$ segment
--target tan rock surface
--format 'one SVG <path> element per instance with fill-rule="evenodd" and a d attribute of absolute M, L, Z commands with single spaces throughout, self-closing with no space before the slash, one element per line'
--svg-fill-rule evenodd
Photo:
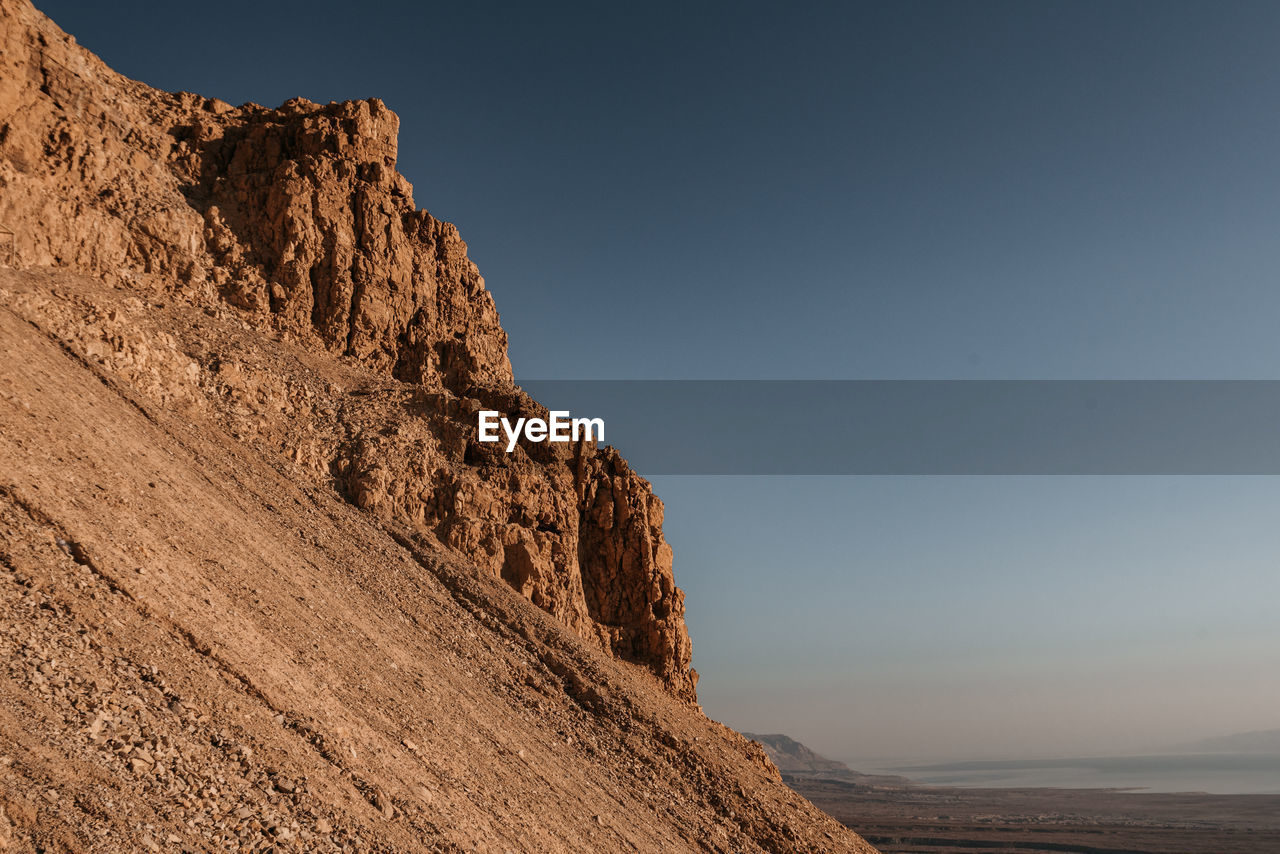
<path fill-rule="evenodd" d="M 4 0 L 0 94 L 0 222 L 17 231 L 20 266 L 70 268 L 149 297 L 180 301 L 289 341 L 347 358 L 372 372 L 420 387 L 418 431 L 394 429 L 402 413 L 377 401 L 348 407 L 346 390 L 288 399 L 297 379 L 224 353 L 196 365 L 152 366 L 149 370 L 212 370 L 219 408 L 236 418 L 252 412 L 251 439 L 292 442 L 316 405 L 340 413 L 306 447 L 322 477 L 331 473 L 357 504 L 385 516 L 401 516 L 512 583 L 576 631 L 622 657 L 648 665 L 677 694 L 693 700 L 690 648 L 660 526 L 640 524 L 657 499 L 609 448 L 483 454 L 463 441 L 481 401 L 513 412 L 539 408 L 513 386 L 504 333 L 491 299 L 455 228 L 415 209 L 410 184 L 395 171 L 398 118 L 378 100 L 320 105 L 296 98 L 276 110 L 154 90 L 116 74 L 25 2 Z M 126 347 L 132 321 L 107 320 L 98 348 Z M 161 395 L 201 392 L 181 382 L 152 389 Z M 66 336 L 90 334 L 71 316 L 59 327 Z M 616 518 L 601 514 L 610 503 L 620 508 Z M 579 548 L 580 529 L 592 546 Z"/>
<path fill-rule="evenodd" d="M 396 117 L 378 101 L 320 106 L 296 99 L 276 111 L 160 92 L 115 74 L 23 0 L 0 0 L 0 222 L 17 231 L 21 270 L 0 274 L 0 850 L 610 851 L 870 851 L 864 843 L 784 788 L 759 747 L 704 717 L 693 703 L 695 676 L 659 500 L 611 447 L 526 445 L 509 455 L 475 442 L 475 410 L 545 411 L 513 385 L 497 311 L 454 228 L 414 209 L 410 187 L 395 171 Z"/>

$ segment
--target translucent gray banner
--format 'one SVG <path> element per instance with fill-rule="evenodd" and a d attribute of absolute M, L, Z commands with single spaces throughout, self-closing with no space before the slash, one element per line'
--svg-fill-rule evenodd
<path fill-rule="evenodd" d="M 548 408 L 606 420 L 606 443 L 617 447 L 640 473 L 647 475 L 1195 475 L 1280 474 L 1280 381 L 547 381 L 522 381 L 522 387 Z"/>

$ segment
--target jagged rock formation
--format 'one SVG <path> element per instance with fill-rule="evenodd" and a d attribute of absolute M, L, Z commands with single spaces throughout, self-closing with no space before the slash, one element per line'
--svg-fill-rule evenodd
<path fill-rule="evenodd" d="M 520 591 L 580 635 L 622 658 L 645 665 L 677 696 L 695 699 L 682 596 L 673 580 L 671 551 L 661 537 L 662 504 L 611 448 L 526 447 L 509 456 L 474 444 L 475 411 L 483 406 L 530 414 L 541 408 L 514 386 L 498 312 L 456 229 L 415 208 L 410 185 L 396 170 L 398 118 L 378 100 L 322 106 L 297 98 L 274 110 L 250 104 L 240 107 L 186 93 L 163 93 L 117 75 L 23 1 L 4 0 L 0 88 L 0 221 L 19 232 L 18 253 L 22 266 L 57 266 L 166 296 L 347 359 L 374 373 L 421 389 L 393 402 L 352 401 L 344 388 L 301 394 L 297 377 L 259 371 L 236 354 L 209 354 L 208 369 L 157 390 L 159 394 L 234 401 L 219 412 L 246 439 L 288 454 L 361 507 L 430 535 Z M 102 345 L 114 351 L 129 337 L 124 329 Z M 178 360 L 157 370 L 182 373 L 190 359 Z"/>
<path fill-rule="evenodd" d="M 0 269 L 0 851 L 387 851 L 872 852 L 862 840 L 789 791 L 759 746 L 706 718 L 696 706 L 681 592 L 674 586 L 661 502 L 612 448 L 531 445 L 509 455 L 475 441 L 478 407 L 525 415 L 543 410 L 513 383 L 498 315 L 455 230 L 414 209 L 408 185 L 395 172 L 395 116 L 377 101 L 320 106 L 297 100 L 275 111 L 159 92 L 116 75 L 23 0 L 0 0 L 0 222 L 16 229 L 22 271 Z"/>
<path fill-rule="evenodd" d="M 24 266 L 55 265 L 110 277 L 133 271 L 166 276 L 188 299 L 210 301 L 220 298 L 255 313 L 254 324 L 315 334 L 329 349 L 409 380 L 442 382 L 450 388 L 511 382 L 505 336 L 482 280 L 455 228 L 415 209 L 410 185 L 395 171 L 398 118 L 378 100 L 321 106 L 297 98 L 274 111 L 250 104 L 239 108 L 187 93 L 167 94 L 117 75 L 24 3 L 6 5 L 0 98 L 4 111 L 0 134 L 2 205 L 0 215 L 22 234 L 18 256 Z"/>

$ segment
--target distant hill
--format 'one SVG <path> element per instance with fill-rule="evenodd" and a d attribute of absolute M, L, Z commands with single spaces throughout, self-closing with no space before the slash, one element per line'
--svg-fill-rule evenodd
<path fill-rule="evenodd" d="M 844 763 L 825 758 L 801 743 L 783 734 L 758 734 L 743 732 L 744 736 L 760 743 L 776 766 L 783 772 L 821 774 L 855 773 Z"/>
<path fill-rule="evenodd" d="M 1184 746 L 1183 749 L 1199 752 L 1260 753 L 1280 754 L 1280 728 L 1236 734 L 1199 740 Z"/>
<path fill-rule="evenodd" d="M 900 786 L 910 783 L 906 778 L 889 775 L 869 775 L 852 770 L 844 763 L 821 756 L 803 744 L 784 734 L 759 734 L 744 732 L 744 736 L 760 743 L 768 755 L 784 776 L 843 780 L 864 785 L 881 785 Z"/>

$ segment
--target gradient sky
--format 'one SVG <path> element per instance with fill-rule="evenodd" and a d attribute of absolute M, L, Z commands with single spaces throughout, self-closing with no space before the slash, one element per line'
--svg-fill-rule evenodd
<path fill-rule="evenodd" d="M 223 2 L 194 16 L 182 3 L 45 1 L 37 5 L 119 71 L 160 87 L 273 106 L 299 94 L 317 101 L 378 96 L 401 115 L 401 164 L 422 207 L 459 225 L 502 313 L 518 378 L 1280 378 L 1280 156 L 1280 6 L 1273 3 L 1145 3 L 621 4 L 427 3 Z M 669 478 L 656 480 L 687 601 L 707 713 L 743 729 L 786 732 L 836 758 L 944 758 L 1124 751 L 1280 724 L 1280 586 L 1279 481 L 1271 478 Z"/>

